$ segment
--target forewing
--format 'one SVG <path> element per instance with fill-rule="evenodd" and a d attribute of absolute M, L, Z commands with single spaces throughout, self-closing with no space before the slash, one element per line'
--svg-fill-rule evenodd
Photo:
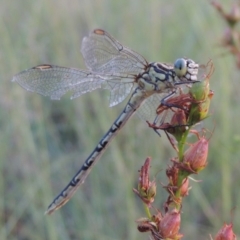
<path fill-rule="evenodd" d="M 14 76 L 12 80 L 17 82 L 24 88 L 29 91 L 38 93 L 45 96 L 48 96 L 52 99 L 60 99 L 63 95 L 69 91 L 73 92 L 72 97 L 73 98 L 77 97 L 87 92 L 90 92 L 96 89 L 101 87 L 105 80 L 99 76 L 88 72 L 72 68 L 69 68 L 51 65 L 40 65 L 30 69 L 25 70 Z"/>
<path fill-rule="evenodd" d="M 24 71 L 14 76 L 13 80 L 19 83 L 24 88 L 29 91 L 36 92 L 45 96 L 48 96 L 52 99 L 60 99 L 66 92 L 71 91 L 72 93 L 72 98 L 78 97 L 84 93 L 92 91 L 99 88 L 106 88 L 111 91 L 110 100 L 110 106 L 114 106 L 124 100 L 131 91 L 137 75 L 143 72 L 148 63 L 146 61 L 142 56 L 123 46 L 109 34 L 102 30 L 99 29 L 92 32 L 89 36 L 84 38 L 82 44 L 82 51 L 86 64 L 89 68 L 90 72 L 80 70 L 72 68 L 68 68 L 51 65 L 41 65 Z"/>
<path fill-rule="evenodd" d="M 82 42 L 81 51 L 83 55 L 86 64 L 90 71 L 100 74 L 102 73 L 109 74 L 119 74 L 124 73 L 136 75 L 142 72 L 148 64 L 146 60 L 140 55 L 133 51 L 123 46 L 109 34 L 105 30 L 96 29 L 87 37 L 84 38 Z"/>

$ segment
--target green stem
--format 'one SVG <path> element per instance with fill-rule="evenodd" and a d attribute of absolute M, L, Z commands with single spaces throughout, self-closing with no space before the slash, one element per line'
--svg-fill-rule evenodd
<path fill-rule="evenodd" d="M 182 163 L 184 159 L 184 147 L 186 143 L 186 140 L 190 130 L 190 128 L 183 133 L 180 139 L 178 139 L 178 155 L 179 163 Z M 190 174 L 183 170 L 179 170 L 178 176 L 178 180 L 177 184 L 178 190 L 176 191 L 175 196 L 176 198 L 180 198 L 181 190 L 181 186 L 183 182 L 184 179 Z M 181 204 L 176 204 L 176 207 L 177 209 L 181 207 Z"/>
<path fill-rule="evenodd" d="M 147 216 L 150 220 L 152 217 L 152 216 L 149 209 L 148 205 L 144 203 L 144 208 Z"/>
<path fill-rule="evenodd" d="M 186 141 L 190 128 L 187 130 L 182 134 L 180 139 L 178 139 L 178 151 L 179 149 L 178 154 L 179 162 L 183 162 L 184 152 L 184 148 Z"/>

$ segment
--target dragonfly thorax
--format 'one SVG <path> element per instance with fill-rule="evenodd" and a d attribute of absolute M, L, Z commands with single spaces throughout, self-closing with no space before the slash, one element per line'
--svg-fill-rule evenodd
<path fill-rule="evenodd" d="M 174 88 L 174 84 L 177 78 L 176 74 L 172 65 L 164 64 L 156 62 L 152 63 L 150 63 L 146 71 L 140 75 L 137 81 L 139 85 L 144 91 L 149 92 L 162 92 L 167 89 L 170 88 Z"/>

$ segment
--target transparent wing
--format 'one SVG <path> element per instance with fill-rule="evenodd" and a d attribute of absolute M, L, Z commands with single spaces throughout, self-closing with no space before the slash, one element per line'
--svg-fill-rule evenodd
<path fill-rule="evenodd" d="M 167 93 L 158 94 L 160 93 L 156 93 L 152 95 L 143 102 L 140 107 L 137 111 L 138 116 L 145 121 L 147 121 L 151 123 L 153 123 L 157 115 L 156 111 L 161 102 L 162 98 L 167 95 L 165 94 Z"/>
<path fill-rule="evenodd" d="M 142 72 L 148 64 L 146 60 L 142 56 L 131 50 L 123 46 L 109 34 L 105 31 L 100 29 L 96 29 L 87 37 L 83 38 L 81 49 L 86 65 L 89 69 L 92 72 L 100 74 L 102 73 L 106 74 L 114 74 L 116 75 L 124 73 L 136 75 Z"/>
<path fill-rule="evenodd" d="M 105 76 L 105 80 L 107 78 L 109 78 L 109 80 L 107 80 L 103 86 L 104 89 L 106 89 L 110 90 L 110 97 L 109 102 L 110 102 L 109 106 L 112 107 L 123 101 L 129 94 L 132 91 L 134 84 L 132 76 L 125 75 L 125 76 L 118 77 L 120 76 Z"/>
<path fill-rule="evenodd" d="M 68 68 L 51 65 L 41 65 L 24 71 L 14 76 L 13 81 L 18 82 L 21 86 L 27 90 L 48 96 L 52 99 L 60 99 L 66 92 L 71 91 L 72 93 L 72 98 L 78 97 L 84 93 L 92 91 L 99 88 L 104 88 L 110 90 L 110 106 L 114 106 L 124 100 L 131 91 L 133 87 L 136 77 L 139 73 L 143 72 L 148 63 L 146 61 L 142 56 L 123 46 L 109 34 L 103 30 L 97 29 L 90 34 L 89 36 L 84 38 L 82 42 L 82 51 L 86 64 L 90 70 L 90 72 L 80 70 L 72 68 Z"/>
<path fill-rule="evenodd" d="M 101 76 L 85 71 L 80 70 L 72 68 L 69 68 L 51 65 L 40 65 L 35 67 L 21 72 L 13 77 L 12 81 L 16 81 L 24 88 L 29 91 L 38 93 L 45 96 L 48 96 L 52 99 L 58 100 L 66 93 L 69 91 L 72 92 L 71 98 L 75 98 L 85 93 L 90 92 L 96 89 L 101 88 L 109 89 L 111 91 L 110 100 L 110 106 L 114 106 L 124 100 L 131 90 L 133 86 L 133 76 L 126 75 L 118 76 L 111 75 Z"/>
<path fill-rule="evenodd" d="M 30 69 L 25 70 L 14 76 L 12 80 L 17 82 L 24 88 L 29 91 L 38 93 L 45 96 L 48 96 L 52 99 L 60 99 L 66 92 L 71 91 L 73 92 L 72 98 L 77 97 L 84 93 L 89 92 L 101 87 L 105 80 L 98 76 L 85 71 L 78 70 L 73 68 L 68 68 L 51 65 L 40 65 Z"/>
<path fill-rule="evenodd" d="M 154 123 L 158 126 L 159 126 L 163 123 L 170 123 L 172 117 L 174 113 L 171 108 L 164 110 L 162 113 L 158 114 L 156 112 L 158 108 L 161 104 L 162 99 L 170 94 L 168 92 L 164 93 L 156 93 L 146 99 L 137 111 L 137 113 L 142 120 L 147 121 L 152 124 Z"/>
<path fill-rule="evenodd" d="M 123 46 L 109 34 L 103 30 L 97 29 L 92 32 L 89 36 L 83 39 L 81 48 L 86 64 L 90 70 L 89 72 L 76 69 L 50 65 L 41 65 L 24 71 L 14 76 L 13 80 L 19 83 L 24 88 L 29 91 L 36 92 L 45 96 L 48 96 L 52 99 L 60 99 L 66 92 L 71 91 L 72 93 L 72 98 L 78 97 L 84 93 L 92 91 L 99 88 L 104 88 L 110 90 L 110 106 L 114 106 L 124 100 L 132 90 L 136 77 L 138 74 L 143 72 L 148 63 L 142 56 Z"/>

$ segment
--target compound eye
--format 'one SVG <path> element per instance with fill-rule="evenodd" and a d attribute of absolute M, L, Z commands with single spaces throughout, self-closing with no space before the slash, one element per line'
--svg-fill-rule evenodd
<path fill-rule="evenodd" d="M 177 76 L 180 77 L 184 76 L 187 72 L 187 63 L 185 59 L 181 58 L 179 59 L 177 59 L 174 64 L 174 69 Z"/>

